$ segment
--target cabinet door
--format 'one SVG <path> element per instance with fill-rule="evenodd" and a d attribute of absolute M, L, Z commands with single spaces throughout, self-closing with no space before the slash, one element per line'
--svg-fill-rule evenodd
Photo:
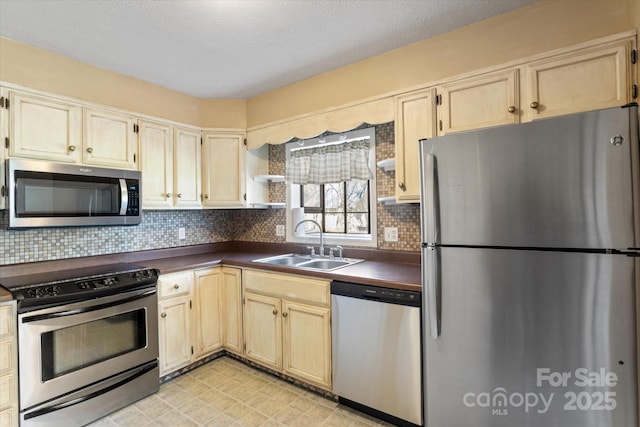
<path fill-rule="evenodd" d="M 5 182 L 6 177 L 5 174 L 5 161 L 7 149 L 3 143 L 9 137 L 8 122 L 8 110 L 6 106 L 8 102 L 8 92 L 4 88 L 0 87 L 0 210 L 5 209 L 6 207 L 6 198 L 5 196 L 7 189 Z"/>
<path fill-rule="evenodd" d="M 178 208 L 202 208 L 201 195 L 201 132 L 190 129 L 175 127 L 174 132 L 175 149 L 174 154 L 175 190 L 174 194 L 175 206 Z"/>
<path fill-rule="evenodd" d="M 435 89 L 427 89 L 413 92 L 395 97 L 395 144 L 396 166 L 396 198 L 398 202 L 411 202 L 418 203 L 420 199 L 419 140 L 435 136 L 434 128 L 435 118 Z"/>
<path fill-rule="evenodd" d="M 222 347 L 220 317 L 221 293 L 222 272 L 220 268 L 209 269 L 195 271 L 194 322 L 195 352 L 195 359 L 201 358 Z"/>
<path fill-rule="evenodd" d="M 528 120 L 624 105 L 630 101 L 631 67 L 630 57 L 631 41 L 624 40 L 601 46 L 581 50 L 530 63 L 524 67 L 526 75 L 526 91 L 523 97 L 524 108 Z"/>
<path fill-rule="evenodd" d="M 191 362 L 192 356 L 190 320 L 190 297 L 176 297 L 159 302 L 159 367 L 161 376 L 187 365 Z"/>
<path fill-rule="evenodd" d="M 242 307 L 241 284 L 241 269 L 222 267 L 222 303 L 221 312 L 222 336 L 223 346 L 228 350 L 239 354 L 243 353 L 242 342 L 243 344 L 242 333 Z"/>
<path fill-rule="evenodd" d="M 498 72 L 462 80 L 439 86 L 437 90 L 441 101 L 437 108 L 437 115 L 439 123 L 438 135 L 467 130 L 500 125 L 519 123 L 519 104 L 518 69 Z"/>
<path fill-rule="evenodd" d="M 83 155 L 83 162 L 87 164 L 127 169 L 136 169 L 137 137 L 134 131 L 135 118 L 127 115 L 106 111 L 90 109 L 85 109 L 84 138 L 85 145 Z"/>
<path fill-rule="evenodd" d="M 245 293 L 244 298 L 245 302 L 244 311 L 244 322 L 245 356 L 249 359 L 276 370 L 282 370 L 282 339 L 281 316 L 281 303 L 280 299 L 249 293 Z"/>
<path fill-rule="evenodd" d="M 242 207 L 246 205 L 246 171 L 245 167 L 246 149 L 244 145 L 244 133 L 205 133 L 203 143 L 204 161 L 203 167 L 204 205 L 208 207 Z"/>
<path fill-rule="evenodd" d="M 81 159 L 80 153 L 82 145 L 82 110 L 80 106 L 70 103 L 13 92 L 10 92 L 9 156 L 13 156 L 73 163 L 78 163 Z"/>
<path fill-rule="evenodd" d="M 169 208 L 173 206 L 173 138 L 172 129 L 170 125 L 155 122 L 139 121 L 140 166 L 142 175 L 142 208 Z"/>
<path fill-rule="evenodd" d="M 283 371 L 287 374 L 327 389 L 331 389 L 331 339 L 330 310 L 326 308 L 321 308 L 287 301 L 283 301 L 282 307 L 283 325 Z"/>

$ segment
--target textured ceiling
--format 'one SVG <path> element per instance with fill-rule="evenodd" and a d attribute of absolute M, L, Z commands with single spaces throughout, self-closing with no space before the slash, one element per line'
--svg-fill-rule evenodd
<path fill-rule="evenodd" d="M 533 0 L 170 0 L 0 0 L 0 35 L 15 40 L 197 97 L 210 98 L 247 98 L 421 40 L 521 7 Z"/>

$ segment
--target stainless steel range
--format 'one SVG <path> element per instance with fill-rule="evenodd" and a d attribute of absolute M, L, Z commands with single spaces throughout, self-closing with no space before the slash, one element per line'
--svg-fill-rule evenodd
<path fill-rule="evenodd" d="M 156 270 L 132 264 L 118 264 L 93 268 L 0 279 L 0 284 L 9 290 L 18 302 L 18 342 L 19 362 L 20 426 L 76 426 L 84 425 L 157 391 L 159 387 L 157 309 L 156 283 L 158 274 Z"/>

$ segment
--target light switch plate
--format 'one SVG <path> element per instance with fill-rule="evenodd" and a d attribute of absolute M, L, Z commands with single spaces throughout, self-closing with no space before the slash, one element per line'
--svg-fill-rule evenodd
<path fill-rule="evenodd" d="M 279 237 L 284 237 L 285 235 L 285 226 L 280 224 L 281 225 L 276 225 L 276 236 Z"/>
<path fill-rule="evenodd" d="M 384 230 L 384 240 L 387 242 L 397 242 L 398 240 L 398 228 L 396 227 L 385 227 Z"/>
<path fill-rule="evenodd" d="M 180 227 L 178 230 L 179 239 L 182 240 L 186 238 L 186 231 L 184 227 Z"/>

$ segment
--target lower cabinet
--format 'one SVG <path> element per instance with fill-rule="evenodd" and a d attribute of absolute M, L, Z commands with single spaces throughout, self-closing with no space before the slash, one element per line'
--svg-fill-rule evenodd
<path fill-rule="evenodd" d="M 15 322 L 16 316 L 16 301 L 12 301 L 0 304 L 0 426 L 18 426 L 18 392 L 17 383 L 18 379 L 17 364 L 16 326 Z"/>
<path fill-rule="evenodd" d="M 331 339 L 329 282 L 299 276 L 285 275 L 253 270 L 243 270 L 244 298 L 244 323 L 245 357 L 255 362 L 324 389 L 331 390 Z"/>
<path fill-rule="evenodd" d="M 223 348 L 242 354 L 241 344 L 242 340 L 240 270 L 226 267 L 215 267 L 206 269 L 185 271 L 163 275 L 158 280 L 159 316 L 159 343 L 160 375 L 165 375 L 186 366 Z"/>

